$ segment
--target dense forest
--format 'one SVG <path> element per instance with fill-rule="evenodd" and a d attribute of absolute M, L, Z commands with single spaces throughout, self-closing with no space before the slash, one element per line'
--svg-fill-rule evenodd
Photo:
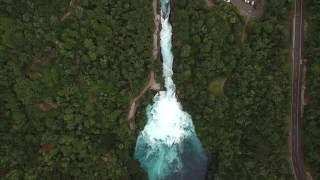
<path fill-rule="evenodd" d="M 152 40 L 153 26 L 152 1 L 140 0 L 70 0 L 0 0 L 0 178 L 12 180 L 23 179 L 83 179 L 142 180 L 147 178 L 133 157 L 134 148 L 137 135 L 145 123 L 145 106 L 150 103 L 154 93 L 149 93 L 141 100 L 136 116 L 137 128 L 133 132 L 129 129 L 127 118 L 129 103 L 139 92 L 147 80 L 150 69 L 154 69 L 161 78 L 161 70 L 159 62 L 152 62 Z M 292 179 L 289 161 L 288 139 L 290 76 L 290 61 L 289 56 L 290 38 L 289 29 L 291 4 L 291 0 L 269 0 L 265 17 L 257 19 L 249 19 L 239 16 L 237 9 L 229 4 L 217 1 L 213 7 L 207 7 L 206 1 L 194 0 L 178 0 L 173 2 L 173 11 L 172 20 L 174 31 L 174 76 L 177 87 L 177 94 L 185 110 L 191 114 L 198 134 L 212 161 L 210 169 L 209 179 L 238 180 L 253 180 L 257 179 L 284 180 Z M 306 127 L 315 125 L 318 112 L 315 108 L 320 101 L 310 101 L 305 113 L 311 111 Z M 319 81 L 316 75 L 320 68 L 314 65 L 309 74 L 315 82 Z M 316 33 L 316 15 L 309 25 L 310 32 Z M 309 41 L 309 47 L 317 47 L 315 38 Z M 318 131 L 309 131 L 306 136 L 315 137 L 311 143 L 319 136 L 311 134 Z M 314 162 L 320 156 L 313 153 L 309 162 Z M 313 94 L 320 88 L 313 83 Z"/>
<path fill-rule="evenodd" d="M 136 174 L 141 172 L 138 164 L 132 157 L 136 134 L 130 132 L 126 118 L 130 99 L 137 95 L 147 78 L 148 71 L 151 67 L 152 51 L 153 18 L 151 2 L 143 0 L 98 0 L 94 1 L 82 0 L 54 0 L 0 0 L 0 134 L 0 179 L 16 180 L 21 179 L 44 179 L 48 180 L 67 179 L 112 179 L 116 180 L 127 179 L 144 179 Z M 136 116 L 140 121 L 144 121 L 144 110 Z"/>
<path fill-rule="evenodd" d="M 304 142 L 305 160 L 309 170 L 314 179 L 320 179 L 320 113 L 319 109 L 320 105 L 320 98 L 319 94 L 320 90 L 320 38 L 319 40 L 320 32 L 320 2 L 316 0 L 307 1 L 306 8 L 306 39 L 304 55 L 307 61 L 306 82 L 306 92 L 305 101 L 306 105 L 304 109 Z"/>
<path fill-rule="evenodd" d="M 290 83 L 290 63 L 288 53 L 290 45 L 290 17 L 291 3 L 286 0 L 274 0 L 268 1 L 267 13 L 264 17 L 257 19 L 248 19 L 239 16 L 236 9 L 228 3 L 217 3 L 211 8 L 206 7 L 206 3 L 198 0 L 180 0 L 174 1 L 173 22 L 175 46 L 175 76 L 177 84 L 178 94 L 186 111 L 191 113 L 198 135 L 213 159 L 211 171 L 216 170 L 215 175 L 211 172 L 209 179 L 215 179 L 231 180 L 236 179 L 240 180 L 267 179 L 292 179 L 289 161 L 288 139 L 289 111 L 290 105 L 289 101 Z"/>

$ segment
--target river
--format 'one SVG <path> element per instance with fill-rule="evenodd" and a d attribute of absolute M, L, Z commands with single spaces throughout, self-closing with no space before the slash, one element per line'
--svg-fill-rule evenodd
<path fill-rule="evenodd" d="M 137 139 L 136 147 L 134 157 L 140 162 L 141 166 L 147 173 L 150 180 L 198 180 L 205 179 L 207 171 L 207 165 L 208 161 L 204 150 L 196 134 L 194 126 L 190 115 L 182 110 L 182 106 L 178 101 L 175 94 L 176 90 L 175 85 L 172 78 L 173 74 L 172 68 L 174 59 L 172 51 L 172 27 L 170 23 L 170 14 L 171 10 L 169 0 L 160 0 L 161 10 L 161 20 L 160 43 L 161 52 L 163 63 L 163 74 L 165 91 L 161 91 L 153 98 L 153 104 L 146 107 L 147 117 L 147 122 L 144 128 L 140 133 Z"/>

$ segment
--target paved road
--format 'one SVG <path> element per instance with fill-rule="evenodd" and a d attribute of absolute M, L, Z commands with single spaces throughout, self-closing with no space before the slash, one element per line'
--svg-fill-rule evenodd
<path fill-rule="evenodd" d="M 293 61 L 292 70 L 292 107 L 291 111 L 292 115 L 291 136 L 290 143 L 291 141 L 291 156 L 293 172 L 297 180 L 306 180 L 306 176 L 304 168 L 303 156 L 302 141 L 302 137 L 301 106 L 301 90 L 302 84 L 303 58 L 303 35 L 304 31 L 303 8 L 303 0 L 295 0 L 295 10 L 293 26 L 293 44 L 292 57 Z"/>

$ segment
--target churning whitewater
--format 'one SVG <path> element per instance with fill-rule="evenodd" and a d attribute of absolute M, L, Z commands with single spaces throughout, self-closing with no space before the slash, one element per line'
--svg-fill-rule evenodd
<path fill-rule="evenodd" d="M 161 8 L 161 23 L 160 40 L 161 52 L 163 60 L 163 77 L 165 81 L 165 90 L 158 93 L 153 99 L 154 103 L 153 106 L 149 105 L 146 110 L 148 120 L 146 125 L 137 138 L 135 153 L 135 157 L 140 163 L 143 168 L 148 174 L 149 180 L 189 180 L 194 179 L 201 180 L 206 178 L 207 158 L 200 142 L 196 135 L 192 120 L 190 115 L 182 110 L 182 108 L 175 95 L 175 85 L 172 79 L 173 73 L 172 69 L 173 59 L 171 37 L 172 39 L 172 28 L 169 21 L 170 13 L 170 5 L 169 0 L 160 0 Z"/>

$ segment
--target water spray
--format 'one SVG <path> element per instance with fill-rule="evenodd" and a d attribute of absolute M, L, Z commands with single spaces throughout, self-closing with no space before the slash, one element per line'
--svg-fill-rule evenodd
<path fill-rule="evenodd" d="M 207 158 L 200 142 L 196 134 L 190 115 L 182 110 L 182 106 L 178 101 L 175 94 L 175 85 L 172 79 L 173 74 L 172 67 L 173 63 L 172 44 L 172 27 L 169 21 L 170 13 L 170 4 L 169 0 L 160 0 L 161 10 L 161 23 L 160 40 L 161 52 L 163 60 L 163 75 L 165 86 L 165 91 L 160 91 L 153 99 L 154 104 L 150 105 L 146 108 L 147 116 L 147 124 L 138 136 L 135 151 L 135 157 L 140 163 L 142 167 L 148 174 L 149 180 L 192 180 L 196 179 L 199 180 L 205 179 L 207 167 Z"/>

